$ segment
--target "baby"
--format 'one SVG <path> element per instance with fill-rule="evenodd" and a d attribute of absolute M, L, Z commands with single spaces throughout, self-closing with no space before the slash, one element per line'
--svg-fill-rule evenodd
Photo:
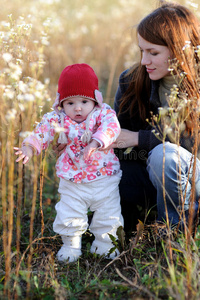
<path fill-rule="evenodd" d="M 37 155 L 53 141 L 58 128 L 60 132 L 58 143 L 66 144 L 65 149 L 58 159 L 56 165 L 56 169 L 57 175 L 60 179 L 59 188 L 60 200 L 55 206 L 57 214 L 53 226 L 54 231 L 62 236 L 63 245 L 56 255 L 59 262 L 71 262 L 76 261 L 81 254 L 81 240 L 82 234 L 88 229 L 88 219 L 87 215 L 89 207 L 94 214 L 89 228 L 95 237 L 91 247 L 91 253 L 97 253 L 111 259 L 120 254 L 117 249 L 110 254 L 110 250 L 113 246 L 109 234 L 116 236 L 117 227 L 123 226 L 123 219 L 121 214 L 120 199 L 118 186 L 121 176 L 121 172 L 118 159 L 115 155 L 113 149 L 108 150 L 107 147 L 113 143 L 117 138 L 120 132 L 120 127 L 115 113 L 108 104 L 103 103 L 102 95 L 98 89 L 98 79 L 93 69 L 88 64 L 73 64 L 65 68 L 61 74 L 58 83 L 58 91 L 56 100 L 53 106 L 54 110 L 44 115 L 41 121 L 37 126 L 32 134 L 23 141 L 21 148 L 14 147 L 18 156 L 17 161 L 23 160 L 23 164 L 27 163 L 32 155 L 36 153 Z"/>

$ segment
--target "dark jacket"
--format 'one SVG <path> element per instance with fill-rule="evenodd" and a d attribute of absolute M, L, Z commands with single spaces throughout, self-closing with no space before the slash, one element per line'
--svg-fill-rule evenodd
<path fill-rule="evenodd" d="M 138 147 L 134 147 L 134 151 L 138 152 L 144 151 L 147 157 L 149 151 L 162 142 L 162 140 L 155 135 L 155 132 L 152 132 L 152 129 L 157 130 L 148 123 L 143 121 L 140 117 L 138 108 L 136 103 L 135 110 L 136 114 L 131 118 L 129 111 L 120 113 L 118 117 L 121 127 L 122 128 L 127 129 L 133 131 L 139 132 L 139 138 Z M 148 110 L 152 111 L 155 116 L 158 112 L 158 109 L 161 105 L 158 92 L 159 85 L 159 81 L 151 81 L 151 91 L 150 98 L 145 94 L 145 90 L 142 96 L 144 99 L 144 103 Z M 130 80 L 130 76 L 125 76 L 128 71 L 129 70 L 125 70 L 120 76 L 118 89 L 115 97 L 114 108 L 118 115 L 119 110 L 120 100 L 122 96 L 125 92 L 128 87 Z M 189 134 L 185 132 L 181 135 L 180 140 L 180 145 L 185 148 L 192 153 L 193 139 Z M 167 136 L 166 140 L 170 140 Z M 130 99 L 129 104 L 132 100 Z M 116 155 L 118 150 L 117 149 Z"/>

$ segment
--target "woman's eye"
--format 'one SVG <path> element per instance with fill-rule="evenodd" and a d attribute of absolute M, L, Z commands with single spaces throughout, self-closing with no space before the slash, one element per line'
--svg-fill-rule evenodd
<path fill-rule="evenodd" d="M 155 52 L 149 53 L 153 56 L 155 56 L 159 53 Z"/>

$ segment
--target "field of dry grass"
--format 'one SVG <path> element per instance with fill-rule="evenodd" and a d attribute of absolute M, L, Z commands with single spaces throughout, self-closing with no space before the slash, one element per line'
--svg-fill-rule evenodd
<path fill-rule="evenodd" d="M 59 248 L 61 241 L 51 228 L 55 215 L 54 207 L 59 197 L 57 192 L 58 182 L 54 172 L 55 155 L 51 149 L 31 161 L 28 165 L 16 164 L 13 147 L 20 145 L 22 140 L 33 128 L 43 114 L 51 108 L 55 98 L 59 74 L 65 66 L 75 63 L 88 63 L 93 67 L 99 78 L 99 87 L 105 99 L 112 107 L 120 73 L 137 61 L 139 53 L 136 45 L 134 25 L 157 5 L 155 0 L 100 0 L 62 0 L 9 0 L 6 4 L 0 0 L 0 48 L 1 52 L 0 67 L 0 144 L 1 148 L 0 163 L 0 192 L 1 196 L 0 217 L 1 240 L 0 247 L 0 299 L 7 299 L 190 299 L 200 299 L 199 238 L 199 230 L 190 248 L 182 236 L 176 242 L 173 236 L 164 242 L 157 242 L 151 228 L 139 229 L 129 244 L 123 241 L 117 244 L 122 253 L 119 260 L 110 262 L 88 253 L 92 237 L 88 231 L 83 237 L 83 257 L 73 265 L 59 266 L 55 260 L 55 254 Z M 178 1 L 196 10 L 197 2 Z M 168 258 L 169 252 L 173 253 L 171 262 Z"/>

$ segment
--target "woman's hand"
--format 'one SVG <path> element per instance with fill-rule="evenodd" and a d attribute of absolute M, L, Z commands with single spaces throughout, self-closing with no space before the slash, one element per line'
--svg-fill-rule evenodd
<path fill-rule="evenodd" d="M 32 147 L 28 146 L 22 146 L 22 148 L 14 147 L 15 153 L 15 155 L 19 155 L 19 156 L 16 160 L 16 162 L 18 162 L 22 160 L 23 158 L 23 164 L 26 164 L 33 155 L 34 151 Z"/>
<path fill-rule="evenodd" d="M 131 147 L 138 146 L 138 132 L 134 132 L 126 129 L 121 129 L 120 135 L 118 137 L 116 141 L 107 148 L 107 149 L 118 148 L 126 148 Z M 103 150 L 105 150 L 104 148 Z"/>

